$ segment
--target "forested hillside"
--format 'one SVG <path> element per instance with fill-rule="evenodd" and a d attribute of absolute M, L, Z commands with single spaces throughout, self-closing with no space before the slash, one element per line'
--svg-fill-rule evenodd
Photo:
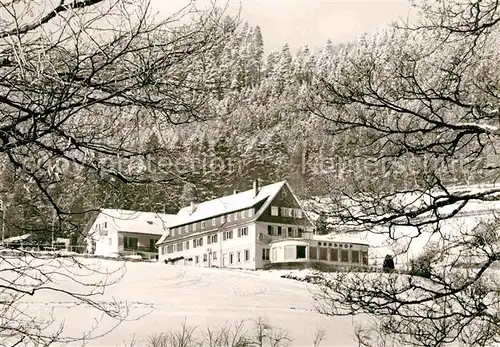
<path fill-rule="evenodd" d="M 100 208 L 115 208 L 173 213 L 191 201 L 199 201 L 250 188 L 253 180 L 257 178 L 264 184 L 287 178 L 300 196 L 314 196 L 327 194 L 329 185 L 346 183 L 354 172 L 365 175 L 367 184 L 407 183 L 408 173 L 402 174 L 399 182 L 383 182 L 383 165 L 367 172 L 367 164 L 346 159 L 352 143 L 368 138 L 370 133 L 346 132 L 338 135 L 329 131 L 329 121 L 310 113 L 314 106 L 310 97 L 334 67 L 342 52 L 362 48 L 365 43 L 363 37 L 357 43 L 333 45 L 329 40 L 321 51 L 313 52 L 305 45 L 297 52 L 291 52 L 286 43 L 279 52 L 263 53 L 264 34 L 258 26 L 244 24 L 235 29 L 229 39 L 214 44 L 204 56 L 205 62 L 193 61 L 194 66 L 199 63 L 199 78 L 210 84 L 211 102 L 204 115 L 198 115 L 177 125 L 150 123 L 148 132 L 134 133 L 137 146 L 150 153 L 142 159 L 130 161 L 117 157 L 115 162 L 122 170 L 143 173 L 143 182 L 124 182 L 107 176 L 106 172 L 86 170 L 59 160 L 53 163 L 53 181 L 49 188 L 51 198 L 69 211 L 63 218 L 53 210 L 52 202 L 39 192 L 36 182 L 26 181 L 11 164 L 3 164 L 1 182 L 7 236 L 23 233 L 30 230 L 45 231 L 37 234 L 49 236 L 53 229 L 57 229 L 61 235 L 83 230 L 89 217 L 87 211 Z M 466 175 L 457 179 L 462 183 L 481 179 L 477 174 L 471 178 Z M 27 165 L 37 165 L 27 156 Z M 122 131 L 121 125 L 113 124 L 117 131 Z M 415 185 L 420 177 L 413 177 Z M 51 157 L 38 159 L 50 161 Z M 46 217 L 54 214 L 53 220 Z"/>

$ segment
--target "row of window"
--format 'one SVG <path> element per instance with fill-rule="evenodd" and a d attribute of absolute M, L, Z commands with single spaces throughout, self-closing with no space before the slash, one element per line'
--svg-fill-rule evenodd
<path fill-rule="evenodd" d="M 297 238 L 302 236 L 302 233 L 305 231 L 301 228 L 289 227 L 285 227 L 273 225 L 268 225 L 268 235 L 273 236 L 284 236 Z"/>
<path fill-rule="evenodd" d="M 189 249 L 190 243 L 191 241 L 188 240 L 164 247 L 161 248 L 161 254 L 167 254 Z M 206 236 L 207 240 L 207 244 L 213 244 L 218 242 L 218 234 L 214 233 Z M 230 240 L 228 239 L 233 239 L 233 230 L 222 231 L 222 237 L 223 241 Z M 199 237 L 201 238 L 196 238 L 192 240 L 193 245 L 192 247 L 194 248 L 203 246 L 204 241 L 204 237 Z M 237 229 L 237 237 L 248 236 L 248 227 L 242 227 Z"/>
<path fill-rule="evenodd" d="M 302 218 L 302 210 L 299 208 L 291 208 L 285 207 L 271 206 L 271 215 L 274 216 L 290 217 L 297 218 Z"/>
<path fill-rule="evenodd" d="M 240 263 L 250 261 L 250 250 L 248 249 L 243 250 L 245 251 L 241 251 L 226 253 L 225 252 L 224 257 L 228 259 L 229 266 L 230 265 L 232 265 L 236 263 Z M 200 262 L 200 256 L 195 256 L 194 259 L 195 264 L 201 263 Z M 212 256 L 212 260 L 217 260 L 217 252 L 211 252 Z M 207 262 L 208 260 L 208 254 L 203 254 L 203 262 Z"/>
<path fill-rule="evenodd" d="M 318 246 L 329 247 L 342 248 L 353 248 L 353 245 L 351 244 L 344 244 L 328 242 L 318 242 Z"/>
<path fill-rule="evenodd" d="M 210 220 L 204 220 L 200 222 L 196 222 L 186 225 L 180 227 L 172 228 L 171 231 L 172 236 L 180 235 L 185 234 L 191 232 L 197 232 L 199 227 L 201 231 L 202 230 L 208 227 L 216 227 L 219 220 L 219 224 L 222 225 L 228 222 L 236 221 L 241 220 L 246 218 L 250 218 L 254 216 L 254 208 L 245 210 L 239 211 L 218 217 L 215 217 Z"/>
<path fill-rule="evenodd" d="M 331 249 L 325 248 L 309 247 L 310 254 L 309 255 L 309 259 L 325 260 L 329 260 L 333 262 L 356 263 L 361 263 L 368 266 L 368 252 L 356 250 L 343 249 L 339 249 L 333 248 Z"/>

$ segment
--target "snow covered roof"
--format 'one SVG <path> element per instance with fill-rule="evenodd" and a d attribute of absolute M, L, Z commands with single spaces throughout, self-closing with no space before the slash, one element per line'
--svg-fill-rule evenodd
<path fill-rule="evenodd" d="M 4 243 L 12 243 L 19 242 L 27 240 L 31 237 L 31 234 L 23 234 L 25 235 L 16 236 L 4 239 Z"/>
<path fill-rule="evenodd" d="M 109 223 L 108 227 L 112 225 L 118 230 L 116 231 L 144 234 L 162 235 L 166 229 L 168 225 L 174 223 L 177 217 L 173 214 L 164 214 L 153 212 L 148 212 L 113 209 L 102 209 L 99 216 L 104 216 L 105 220 Z"/>
<path fill-rule="evenodd" d="M 169 225 L 169 227 L 173 227 L 198 221 L 244 209 L 249 208 L 262 201 L 267 199 L 269 203 L 278 193 L 286 183 L 286 181 L 282 181 L 272 184 L 260 187 L 256 196 L 253 189 L 234 194 L 199 203 L 194 205 L 194 210 L 193 212 L 191 206 L 185 207 L 179 210 L 175 222 Z M 256 211 L 255 215 L 259 215 L 259 211 Z M 264 205 L 261 210 L 265 209 Z"/>
<path fill-rule="evenodd" d="M 343 243 L 354 243 L 361 244 L 370 245 L 366 237 L 366 233 L 356 233 L 340 234 L 332 233 L 325 235 L 313 235 L 312 239 L 318 241 L 332 242 Z"/>

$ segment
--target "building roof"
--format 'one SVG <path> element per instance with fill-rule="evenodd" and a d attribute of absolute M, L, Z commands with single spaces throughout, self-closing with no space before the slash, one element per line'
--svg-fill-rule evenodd
<path fill-rule="evenodd" d="M 370 246 L 369 242 L 366 239 L 365 234 L 350 233 L 348 234 L 340 234 L 333 233 L 325 235 L 314 235 L 312 234 L 308 237 L 299 238 L 295 238 L 295 240 L 304 241 L 310 241 L 310 240 L 323 242 L 346 243 L 358 244 Z M 283 239 L 278 239 L 271 241 L 272 244 L 293 240 L 290 238 L 281 238 Z"/>
<path fill-rule="evenodd" d="M 147 212 L 113 209 L 101 209 L 100 216 L 104 215 L 109 224 L 114 226 L 118 231 L 142 234 L 162 235 L 166 230 L 168 225 L 173 223 L 177 216 L 172 214 L 164 214 L 153 212 Z"/>
<path fill-rule="evenodd" d="M 365 233 L 349 233 L 343 234 L 332 233 L 325 235 L 313 235 L 312 239 L 318 241 L 332 242 L 341 243 L 345 242 L 346 243 L 353 243 L 360 244 L 369 245 L 369 243 L 366 239 Z"/>
<path fill-rule="evenodd" d="M 207 219 L 221 215 L 252 207 L 258 203 L 264 201 L 262 206 L 259 211 L 255 211 L 254 218 L 257 218 L 268 206 L 275 197 L 285 185 L 292 191 L 286 180 L 260 187 L 256 196 L 253 188 L 242 192 L 199 203 L 194 205 L 194 212 L 191 206 L 185 207 L 179 210 L 174 223 L 167 226 L 170 228 L 180 226 L 198 221 Z M 169 233 L 165 232 L 157 244 L 162 243 L 168 237 Z"/>
<path fill-rule="evenodd" d="M 170 227 L 174 227 L 190 223 L 225 214 L 252 207 L 259 202 L 268 199 L 272 200 L 286 183 L 285 181 L 275 183 L 260 187 L 256 196 L 254 194 L 254 189 L 249 190 L 234 194 L 199 203 L 194 205 L 194 213 L 190 205 L 179 210 L 175 223 L 168 226 Z"/>
<path fill-rule="evenodd" d="M 28 240 L 31 236 L 31 234 L 24 234 L 22 235 L 16 236 L 8 238 L 3 239 L 4 243 L 16 243 Z"/>

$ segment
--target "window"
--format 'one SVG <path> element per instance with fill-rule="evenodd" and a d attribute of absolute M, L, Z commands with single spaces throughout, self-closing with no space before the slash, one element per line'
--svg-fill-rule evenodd
<path fill-rule="evenodd" d="M 319 260 L 327 260 L 328 254 L 328 248 L 321 247 L 320 249 L 319 247 Z"/>
<path fill-rule="evenodd" d="M 304 232 L 305 231 L 301 228 L 298 228 L 298 235 L 296 236 L 301 237 L 302 237 L 302 235 Z"/>
<path fill-rule="evenodd" d="M 217 260 L 217 252 L 213 252 L 212 255 L 213 260 Z"/>
<path fill-rule="evenodd" d="M 337 262 L 339 260 L 338 255 L 338 249 L 334 248 L 332 249 L 330 249 L 330 260 L 333 261 Z"/>
<path fill-rule="evenodd" d="M 239 212 L 235 212 L 234 215 L 234 219 L 235 221 L 238 220 L 239 216 Z"/>
<path fill-rule="evenodd" d="M 107 222 L 104 222 L 104 228 L 107 228 Z"/>
<path fill-rule="evenodd" d="M 272 226 L 272 235 L 274 236 L 278 235 L 278 227 L 276 226 Z"/>
<path fill-rule="evenodd" d="M 269 260 L 269 249 L 265 248 L 263 248 L 262 251 L 262 260 Z"/>
<path fill-rule="evenodd" d="M 281 216 L 285 216 L 283 217 L 287 216 L 287 210 L 289 210 L 285 207 L 281 207 L 280 210 Z"/>
<path fill-rule="evenodd" d="M 224 231 L 223 234 L 223 240 L 232 239 L 233 237 L 233 231 L 231 230 L 227 231 Z"/>
<path fill-rule="evenodd" d="M 197 223 L 193 223 L 192 226 L 192 230 L 195 231 L 197 230 Z"/>
<path fill-rule="evenodd" d="M 137 250 L 138 242 L 138 238 L 128 237 L 124 237 L 124 249 L 128 249 Z"/>
<path fill-rule="evenodd" d="M 289 228 L 288 233 L 288 237 L 295 237 L 296 233 L 296 228 Z"/>
<path fill-rule="evenodd" d="M 368 265 L 368 252 L 363 251 L 362 254 L 363 265 Z"/>
<path fill-rule="evenodd" d="M 203 254 L 203 260 L 205 263 L 208 259 L 207 254 Z"/>
<path fill-rule="evenodd" d="M 282 227 L 282 230 L 281 231 L 284 236 L 287 236 L 289 232 L 289 228 L 287 227 Z"/>
<path fill-rule="evenodd" d="M 172 236 L 176 236 L 176 229 L 174 228 L 171 229 Z"/>
<path fill-rule="evenodd" d="M 164 255 L 166 251 L 166 247 L 164 246 L 162 247 L 161 248 L 161 255 Z"/>
<path fill-rule="evenodd" d="M 305 259 L 306 257 L 306 246 L 296 246 L 296 258 L 299 259 Z"/>
<path fill-rule="evenodd" d="M 206 222 L 205 221 L 201 221 L 201 227 L 202 229 L 205 228 Z"/>
<path fill-rule="evenodd" d="M 220 217 L 221 224 L 224 224 L 226 221 L 226 216 L 224 215 Z"/>
<path fill-rule="evenodd" d="M 249 261 L 250 259 L 250 250 L 248 249 L 247 248 L 244 252 L 244 259 L 245 261 Z"/>
<path fill-rule="evenodd" d="M 197 241 L 197 246 L 203 246 L 203 238 L 198 238 Z"/>
<path fill-rule="evenodd" d="M 240 236 L 247 236 L 248 234 L 248 227 L 243 227 L 239 229 L 238 234 Z"/>
<path fill-rule="evenodd" d="M 186 241 L 185 244 L 185 249 L 188 250 L 189 248 L 189 241 Z"/>
<path fill-rule="evenodd" d="M 354 263 L 359 263 L 360 261 L 359 251 L 355 250 L 352 250 L 351 253 L 351 262 Z"/>
<path fill-rule="evenodd" d="M 252 209 L 248 209 L 247 212 L 247 217 L 249 218 L 253 217 L 253 207 Z"/>
<path fill-rule="evenodd" d="M 340 256 L 341 262 L 347 262 L 345 263 L 349 262 L 349 251 L 344 249 L 339 252 L 341 253 Z"/>
<path fill-rule="evenodd" d="M 176 247 L 177 252 L 178 251 L 182 251 L 183 249 L 183 243 L 181 242 L 182 243 L 178 243 Z"/>
<path fill-rule="evenodd" d="M 193 248 L 196 248 L 197 244 L 197 240 L 195 239 L 193 239 Z"/>
<path fill-rule="evenodd" d="M 229 253 L 229 264 L 233 264 L 234 260 L 234 253 Z"/>
<path fill-rule="evenodd" d="M 154 251 L 155 249 L 156 243 L 157 243 L 159 239 L 155 239 L 151 238 L 149 240 L 149 249 L 150 251 Z"/>
<path fill-rule="evenodd" d="M 166 247 L 166 252 L 169 253 L 173 253 L 174 249 L 173 251 L 173 245 L 170 245 Z"/>
<path fill-rule="evenodd" d="M 270 225 L 268 225 L 268 235 L 272 235 L 272 226 Z"/>
<path fill-rule="evenodd" d="M 212 226 L 216 226 L 216 218 L 212 218 Z"/>
<path fill-rule="evenodd" d="M 282 234 L 282 227 L 278 226 L 277 229 L 277 234 L 278 236 Z"/>
<path fill-rule="evenodd" d="M 274 216 L 278 216 L 279 212 L 278 214 L 278 207 L 276 206 L 271 206 L 271 215 Z"/>
<path fill-rule="evenodd" d="M 237 262 L 240 263 L 241 261 L 241 253 L 239 250 L 237 253 Z"/>
<path fill-rule="evenodd" d="M 227 216 L 227 221 L 230 222 L 231 222 L 232 218 L 232 216 L 233 215 L 229 214 Z"/>
<path fill-rule="evenodd" d="M 312 260 L 316 260 L 317 258 L 317 247 L 309 247 L 309 259 Z"/>
<path fill-rule="evenodd" d="M 195 262 L 196 264 L 199 263 L 199 256 L 195 256 Z"/>
<path fill-rule="evenodd" d="M 207 238 L 207 245 L 210 244 L 211 244 L 211 235 L 208 235 Z"/>
<path fill-rule="evenodd" d="M 185 225 L 184 230 L 185 233 L 188 233 L 189 231 L 189 225 Z"/>
<path fill-rule="evenodd" d="M 302 218 L 302 210 L 300 209 L 294 209 L 294 217 L 300 219 Z"/>
<path fill-rule="evenodd" d="M 214 234 L 210 236 L 211 238 L 211 243 L 217 243 L 217 234 Z"/>

